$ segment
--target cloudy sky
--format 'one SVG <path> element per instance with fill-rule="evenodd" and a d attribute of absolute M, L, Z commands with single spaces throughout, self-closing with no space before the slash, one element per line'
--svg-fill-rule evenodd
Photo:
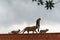
<path fill-rule="evenodd" d="M 53 6 L 56 6 L 51 10 L 46 10 L 46 8 L 44 6 L 40 5 L 38 6 L 36 2 L 32 2 L 32 0 L 0 0 L 0 33 L 7 33 L 12 31 L 13 30 L 19 30 L 17 29 L 23 30 L 25 27 L 35 25 L 35 22 L 37 18 L 41 18 L 41 23 L 40 30 L 45 29 L 49 29 L 48 33 L 49 32 L 60 32 L 60 4 L 59 2 L 58 4 L 59 0 L 54 0 L 54 3 L 57 3 Z M 42 0 L 44 1 L 46 0 Z"/>

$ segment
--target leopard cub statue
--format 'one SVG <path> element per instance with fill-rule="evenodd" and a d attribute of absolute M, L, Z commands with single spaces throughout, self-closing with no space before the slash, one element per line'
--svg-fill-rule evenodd
<path fill-rule="evenodd" d="M 41 31 L 38 33 L 42 33 L 42 34 L 47 32 L 49 30 L 47 29 L 43 30 L 39 30 Z"/>
<path fill-rule="evenodd" d="M 8 34 L 19 34 L 20 30 L 19 28 L 18 30 L 17 30 L 10 31 L 12 32 Z"/>

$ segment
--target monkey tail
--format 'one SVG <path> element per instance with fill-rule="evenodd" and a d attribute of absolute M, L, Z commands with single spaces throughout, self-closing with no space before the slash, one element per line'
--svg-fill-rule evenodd
<path fill-rule="evenodd" d="M 23 32 L 24 32 L 24 30 L 20 31 Z"/>
<path fill-rule="evenodd" d="M 20 32 L 23 32 L 24 34 L 25 29 L 24 29 Z"/>

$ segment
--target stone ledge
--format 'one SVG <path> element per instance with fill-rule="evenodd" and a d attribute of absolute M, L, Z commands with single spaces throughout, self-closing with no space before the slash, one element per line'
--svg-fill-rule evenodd
<path fill-rule="evenodd" d="M 60 40 L 60 33 L 46 33 L 44 34 L 0 34 L 0 40 Z"/>

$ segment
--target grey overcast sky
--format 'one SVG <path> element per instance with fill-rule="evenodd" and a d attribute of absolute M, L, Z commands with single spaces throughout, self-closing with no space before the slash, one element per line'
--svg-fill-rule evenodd
<path fill-rule="evenodd" d="M 37 18 L 41 18 L 41 23 L 40 30 L 45 29 L 49 29 L 48 33 L 49 32 L 60 32 L 60 3 L 57 3 L 59 0 L 53 0 L 56 4 L 55 3 L 55 7 L 51 10 L 45 10 L 47 9 L 43 7 L 45 6 L 40 5 L 39 7 L 36 2 L 32 2 L 32 0 L 0 0 L 0 33 L 7 33 L 13 30 L 18 30 L 18 29 L 22 30 L 26 27 L 28 26 L 35 25 L 35 22 Z M 46 0 L 42 0 L 44 1 Z"/>

